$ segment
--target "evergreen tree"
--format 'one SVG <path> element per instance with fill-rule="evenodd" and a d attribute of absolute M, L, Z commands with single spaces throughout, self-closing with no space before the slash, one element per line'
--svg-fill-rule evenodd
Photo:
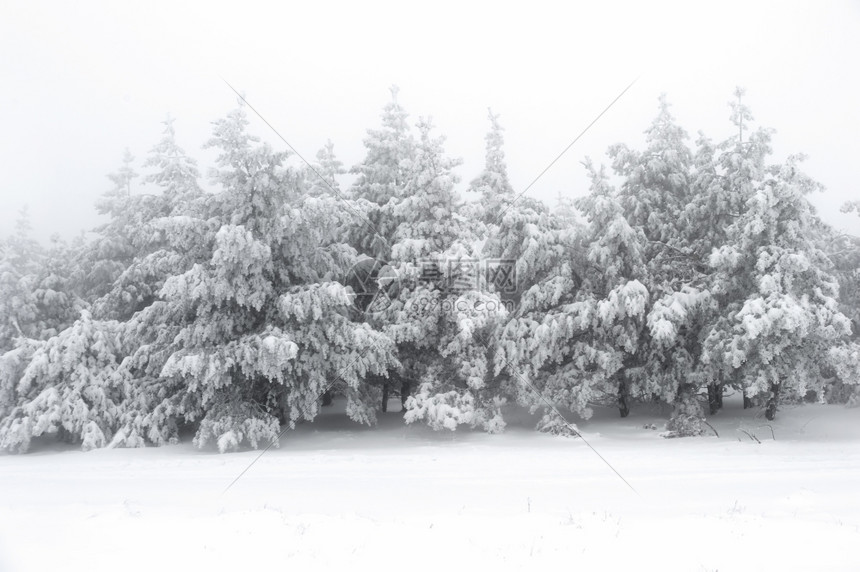
<path fill-rule="evenodd" d="M 792 157 L 784 165 L 767 169 L 763 179 L 755 182 L 755 193 L 746 204 L 746 210 L 731 228 L 729 243 L 711 254 L 710 263 L 715 269 L 713 293 L 722 300 L 723 314 L 708 334 L 706 357 L 715 366 L 736 376 L 747 397 L 766 396 L 766 417 L 773 420 L 781 398 L 803 398 L 809 390 L 821 392 L 829 349 L 836 343 L 850 335 L 850 321 L 838 309 L 838 283 L 829 272 L 830 260 L 815 244 L 813 233 L 816 226 L 815 214 L 805 195 L 821 187 L 799 172 L 799 157 Z"/>
<path fill-rule="evenodd" d="M 505 325 L 495 358 L 497 370 L 506 367 L 519 382 L 517 401 L 533 410 L 545 409 L 539 428 L 550 431 L 559 430 L 559 419 L 548 403 L 572 411 L 583 418 L 591 417 L 593 403 L 617 403 L 622 416 L 628 415 L 631 390 L 627 376 L 628 370 L 636 364 L 639 341 L 644 328 L 650 295 L 643 283 L 645 239 L 641 231 L 630 227 L 623 215 L 622 208 L 603 170 L 598 170 L 588 161 L 586 165 L 592 180 L 590 195 L 576 202 L 588 221 L 588 230 L 580 243 L 566 253 L 552 274 L 527 290 L 523 296 L 514 318 Z"/>
<path fill-rule="evenodd" d="M 619 194 L 619 199 L 624 209 L 624 215 L 631 226 L 642 229 L 649 242 L 646 253 L 654 280 L 665 281 L 658 271 L 665 267 L 666 273 L 671 273 L 672 260 L 664 261 L 666 244 L 672 245 L 680 235 L 681 215 L 690 198 L 690 174 L 692 155 L 685 142 L 687 138 L 686 132 L 676 124 L 669 110 L 669 104 L 664 94 L 659 99 L 659 113 L 646 132 L 646 149 L 642 152 L 637 152 L 622 144 L 612 145 L 609 152 L 615 174 L 624 178 Z"/>
<path fill-rule="evenodd" d="M 485 166 L 481 174 L 470 185 L 471 189 L 480 195 L 483 208 L 483 223 L 488 224 L 498 224 L 503 212 L 514 199 L 514 191 L 509 181 L 505 156 L 503 148 L 504 144 L 503 129 L 498 120 L 499 116 L 488 109 L 488 116 L 492 127 L 485 137 L 486 143 Z"/>
<path fill-rule="evenodd" d="M 80 252 L 78 262 L 82 292 L 82 296 L 86 302 L 94 305 L 95 318 L 115 318 L 123 309 L 97 304 L 97 301 L 110 292 L 116 280 L 129 265 L 135 256 L 136 233 L 141 230 L 136 221 L 140 214 L 139 204 L 141 200 L 140 195 L 132 195 L 131 188 L 132 182 L 138 175 L 134 170 L 132 165 L 134 158 L 127 148 L 123 158 L 123 165 L 115 172 L 107 176 L 114 183 L 112 188 L 101 196 L 96 205 L 98 214 L 108 216 L 110 220 L 96 229 L 97 236 Z"/>
<path fill-rule="evenodd" d="M 15 452 L 26 452 L 33 438 L 46 434 L 56 434 L 73 442 L 80 442 L 84 450 L 103 447 L 109 443 L 116 429 L 119 407 L 124 397 L 124 387 L 116 374 L 119 361 L 122 357 L 118 341 L 118 324 L 112 321 L 102 322 L 93 320 L 88 311 L 83 311 L 80 318 L 73 325 L 46 341 L 32 345 L 23 360 L 21 354 L 4 355 L 0 364 L 0 373 L 10 366 L 19 368 L 22 374 L 14 389 L 13 407 L 0 422 L 0 448 Z M 28 363 L 22 368 L 24 359 Z"/>
<path fill-rule="evenodd" d="M 687 235 L 687 223 L 684 216 L 695 196 L 696 168 L 708 169 L 711 150 L 706 140 L 695 157 L 686 144 L 687 133 L 673 120 L 666 97 L 662 95 L 659 101 L 659 113 L 646 132 L 646 149 L 642 152 L 635 151 L 622 144 L 610 148 L 615 174 L 624 178 L 619 195 L 625 217 L 631 226 L 641 230 L 647 241 L 644 251 L 645 273 L 642 278 L 651 295 L 652 305 L 647 318 L 648 327 L 641 338 L 636 363 L 624 368 L 629 385 L 641 399 L 659 398 L 675 407 L 669 429 L 674 433 L 693 434 L 701 432 L 701 411 L 696 396 L 700 388 L 708 385 L 710 381 L 701 362 L 701 331 L 707 322 L 707 313 L 712 306 L 709 294 L 702 283 L 706 268 Z"/>
<path fill-rule="evenodd" d="M 478 281 L 479 240 L 472 224 L 460 214 L 462 203 L 453 186 L 459 181 L 452 170 L 461 162 L 446 157 L 443 147 L 444 138 L 431 136 L 431 122 L 422 120 L 418 125 L 420 136 L 401 200 L 391 200 L 384 209 L 398 224 L 392 235 L 391 261 L 405 284 L 394 301 L 378 319 L 382 331 L 396 343 L 404 377 L 417 381 L 418 389 L 407 402 L 406 422 L 422 420 L 435 429 L 454 429 L 461 424 L 480 426 L 492 431 L 503 428 L 498 402 L 484 389 L 487 372 L 487 335 L 499 301 L 497 297 L 481 291 Z"/>
<path fill-rule="evenodd" d="M 36 286 L 37 276 L 43 253 L 38 243 L 30 237 L 31 227 L 28 211 L 26 207 L 20 211 L 14 234 L 8 237 L 4 237 L 0 243 L 0 354 L 13 348 L 16 338 L 23 337 L 37 338 L 38 334 L 35 328 L 37 313 L 36 302 L 33 296 L 33 290 Z"/>
<path fill-rule="evenodd" d="M 367 152 L 364 160 L 350 170 L 357 177 L 350 194 L 356 201 L 354 206 L 360 209 L 363 215 L 352 242 L 360 252 L 382 261 L 389 259 L 393 234 L 399 222 L 391 219 L 390 208 L 383 213 L 383 208 L 392 201 L 403 199 L 408 175 L 414 170 L 413 165 L 416 142 L 407 121 L 408 115 L 397 100 L 398 88 L 394 85 L 391 89 L 392 101 L 384 107 L 382 115 L 382 128 L 369 131 L 364 141 Z"/>
<path fill-rule="evenodd" d="M 221 451 L 234 449 L 246 442 L 255 448 L 264 441 L 275 442 L 282 423 L 291 427 L 301 420 L 312 420 L 318 411 L 320 395 L 332 384 L 341 379 L 349 391 L 348 413 L 359 422 L 374 422 L 359 405 L 367 374 L 382 374 L 395 364 L 390 341 L 367 326 L 350 321 L 347 310 L 351 302 L 347 288 L 331 279 L 344 273 L 346 268 L 312 268 L 304 253 L 331 248 L 341 251 L 341 244 L 318 244 L 310 227 L 331 228 L 330 220 L 319 220 L 322 210 L 306 214 L 300 207 L 302 174 L 282 166 L 287 154 L 274 152 L 247 133 L 247 118 L 241 108 L 214 123 L 214 134 L 208 145 L 220 150 L 215 178 L 223 190 L 205 202 L 206 220 L 218 222 L 200 237 L 209 257 L 167 280 L 159 294 L 164 300 L 145 309 L 136 321 L 140 326 L 160 324 L 168 334 L 140 347 L 128 362 L 130 375 L 143 377 L 122 429 L 133 445 L 142 436 L 157 443 L 173 440 L 181 422 L 197 425 L 196 443 L 199 447 L 214 441 Z M 152 360 L 162 365 L 159 372 L 149 366 Z"/>
<path fill-rule="evenodd" d="M 314 172 L 308 173 L 309 185 L 309 195 L 316 196 L 333 195 L 346 200 L 340 191 L 340 186 L 337 181 L 336 177 L 347 172 L 344 168 L 342 162 L 338 160 L 334 152 L 334 145 L 331 140 L 328 140 L 325 146 L 316 153 L 316 163 L 314 167 Z"/>
<path fill-rule="evenodd" d="M 196 227 L 200 233 L 200 221 L 192 218 L 205 196 L 198 183 L 199 172 L 195 163 L 176 142 L 174 120 L 169 116 L 164 122 L 164 136 L 151 150 L 143 166 L 155 169 L 144 177 L 144 182 L 158 187 L 158 194 L 138 194 L 123 201 L 124 211 L 103 229 L 99 242 L 114 238 L 125 242 L 130 250 L 130 257 L 116 263 L 127 263 L 121 272 L 115 272 L 113 282 L 102 296 L 93 302 L 95 314 L 125 320 L 157 299 L 158 293 L 167 277 L 187 270 L 191 261 L 198 261 L 200 253 L 191 248 L 173 254 L 170 247 L 184 234 Z"/>
<path fill-rule="evenodd" d="M 177 144 L 174 124 L 176 120 L 169 115 L 164 122 L 163 138 L 152 148 L 144 164 L 145 168 L 152 168 L 156 170 L 144 177 L 144 182 L 160 187 L 161 194 L 154 197 L 160 208 L 152 209 L 162 216 L 173 214 L 185 214 L 190 204 L 199 199 L 203 193 L 198 182 L 200 176 L 196 160 L 188 156 L 184 150 Z"/>

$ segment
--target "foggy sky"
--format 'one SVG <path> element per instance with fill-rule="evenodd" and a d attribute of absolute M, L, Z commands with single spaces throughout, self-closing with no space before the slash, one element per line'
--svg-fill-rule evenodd
<path fill-rule="evenodd" d="M 29 2 L 5 2 L 0 9 L 0 159 L 0 235 L 11 233 L 18 210 L 27 203 L 38 239 L 56 232 L 67 238 L 98 223 L 93 202 L 112 186 L 105 175 L 118 167 L 127 146 L 141 163 L 158 139 L 167 112 L 175 116 L 178 142 L 207 169 L 212 154 L 199 148 L 210 135 L 210 122 L 236 106 L 236 98 L 220 77 L 231 82 L 309 160 L 329 137 L 347 168 L 362 160 L 365 130 L 376 127 L 391 84 L 400 86 L 400 100 L 413 121 L 431 114 L 451 156 L 463 157 L 461 191 L 482 169 L 488 105 L 502 116 L 511 181 L 519 192 L 635 77 L 639 81 L 527 194 L 552 202 L 559 193 L 581 197 L 589 183 L 580 162 L 586 155 L 604 163 L 606 146 L 620 141 L 640 147 L 662 91 L 667 93 L 674 114 L 694 142 L 699 129 L 717 141 L 731 134 L 728 102 L 736 85 L 744 86 L 757 125 L 775 128 L 776 160 L 800 151 L 810 155 L 804 169 L 828 190 L 812 198 L 827 222 L 860 235 L 860 218 L 837 212 L 843 201 L 860 198 L 860 84 L 857 72 L 860 53 L 860 3 L 718 2 L 698 5 L 682 2 L 529 3 L 517 4 L 434 2 L 407 8 L 398 2 L 198 3 Z M 253 114 L 251 131 L 281 150 L 285 145 Z M 135 192 L 150 192 L 136 181 Z"/>

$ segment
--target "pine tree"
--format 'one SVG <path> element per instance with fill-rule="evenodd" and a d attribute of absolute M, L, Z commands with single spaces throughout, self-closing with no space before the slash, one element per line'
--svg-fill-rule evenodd
<path fill-rule="evenodd" d="M 399 221 L 391 220 L 391 212 L 383 212 L 383 208 L 392 200 L 397 201 L 403 198 L 408 175 L 412 172 L 416 143 L 407 120 L 408 115 L 397 100 L 398 88 L 394 85 L 391 89 L 392 101 L 383 108 L 381 129 L 369 130 L 364 142 L 367 153 L 364 160 L 349 171 L 357 176 L 350 193 L 356 201 L 355 206 L 362 214 L 351 243 L 361 252 L 382 261 L 389 259 L 393 233 Z"/>
<path fill-rule="evenodd" d="M 480 291 L 478 272 L 479 241 L 472 224 L 460 214 L 462 203 L 454 188 L 459 179 L 452 171 L 461 162 L 446 157 L 443 147 L 444 138 L 431 136 L 432 124 L 422 119 L 418 126 L 420 135 L 401 198 L 389 201 L 383 211 L 398 223 L 392 234 L 391 263 L 399 274 L 403 287 L 391 305 L 375 320 L 381 330 L 397 344 L 402 376 L 418 384 L 417 390 L 407 402 L 406 422 L 423 421 L 435 429 L 455 430 L 458 425 L 480 426 L 492 431 L 501 430 L 503 423 L 499 414 L 499 404 L 484 390 L 487 371 L 487 334 L 498 305 L 498 297 Z"/>
<path fill-rule="evenodd" d="M 39 244 L 30 237 L 31 227 L 28 210 L 25 206 L 19 213 L 14 235 L 4 237 L 0 243 L 0 354 L 13 348 L 16 338 L 23 337 L 37 338 L 38 334 L 34 323 L 37 317 L 36 302 L 32 294 L 38 279 L 38 273 L 43 254 Z"/>
<path fill-rule="evenodd" d="M 746 210 L 731 228 L 729 243 L 713 253 L 709 261 L 715 270 L 713 292 L 722 301 L 723 315 L 711 328 L 707 341 L 706 357 L 715 366 L 734 375 L 748 397 L 766 396 L 766 417 L 773 420 L 781 399 L 802 398 L 810 390 L 821 393 L 829 348 L 850 335 L 850 321 L 837 309 L 838 283 L 829 272 L 830 260 L 815 244 L 813 233 L 816 226 L 815 214 L 805 195 L 821 187 L 801 173 L 799 167 L 800 157 L 790 157 L 784 165 L 767 169 L 762 179 L 754 182 L 755 192 L 746 205 Z"/>
<path fill-rule="evenodd" d="M 706 140 L 701 140 L 702 146 L 695 157 L 686 144 L 687 135 L 671 115 L 666 97 L 662 95 L 659 101 L 659 113 L 646 132 L 646 149 L 640 153 L 620 144 L 610 148 L 615 174 L 624 178 L 619 195 L 625 217 L 631 226 L 641 230 L 647 241 L 643 254 L 646 268 L 643 280 L 651 295 L 652 305 L 647 318 L 648 327 L 641 338 L 636 364 L 625 369 L 629 384 L 642 399 L 659 398 L 675 408 L 668 431 L 679 434 L 701 434 L 701 411 L 696 396 L 700 388 L 709 385 L 710 381 L 701 362 L 701 333 L 713 303 L 702 281 L 707 271 L 701 257 L 687 235 L 690 205 L 696 198 L 697 168 L 704 168 L 703 176 L 709 175 L 711 149 Z"/>
<path fill-rule="evenodd" d="M 554 407 L 566 408 L 583 418 L 591 417 L 593 403 L 616 403 L 623 417 L 628 414 L 631 389 L 626 372 L 636 364 L 639 340 L 643 332 L 650 296 L 642 281 L 645 270 L 643 254 L 645 242 L 642 232 L 628 225 L 614 190 L 608 182 L 604 170 L 596 170 L 589 160 L 586 165 L 592 181 L 590 194 L 576 203 L 588 220 L 588 228 L 581 240 L 576 240 L 559 259 L 553 272 L 525 292 L 512 320 L 507 323 L 501 335 L 495 358 L 497 371 L 508 369 L 517 385 L 516 400 L 534 411 L 543 408 L 544 414 L 539 427 L 553 432 L 559 425 Z"/>
<path fill-rule="evenodd" d="M 831 231 L 825 235 L 830 247 L 830 257 L 834 262 L 836 275 L 840 285 L 840 302 L 844 313 L 852 319 L 852 329 L 855 339 L 860 337 L 860 236 L 835 233 Z M 853 208 L 860 216 L 860 201 L 856 201 Z M 843 210 L 847 212 L 852 212 L 848 204 Z"/>
<path fill-rule="evenodd" d="M 642 153 L 632 150 L 622 143 L 609 148 L 615 174 L 624 178 L 619 195 L 625 216 L 631 226 L 642 229 L 649 242 L 647 257 L 653 273 L 661 268 L 661 260 L 667 244 L 671 244 L 679 236 L 680 216 L 690 197 L 690 172 L 692 155 L 685 142 L 687 138 L 686 132 L 676 124 L 669 110 L 669 104 L 664 93 L 659 99 L 659 113 L 646 132 L 646 148 Z M 666 266 L 672 267 L 671 261 L 666 261 Z"/>
<path fill-rule="evenodd" d="M 105 293 L 92 304 L 97 315 L 110 317 L 124 321 L 156 300 L 166 278 L 174 274 L 186 271 L 193 261 L 198 261 L 200 255 L 191 248 L 171 253 L 171 247 L 180 239 L 188 246 L 182 235 L 188 232 L 201 232 L 201 222 L 194 216 L 205 196 L 198 183 L 199 172 L 195 163 L 176 142 L 174 120 L 169 116 L 164 122 L 164 136 L 151 150 L 143 166 L 155 169 L 143 178 L 144 183 L 157 186 L 158 193 L 138 194 L 124 200 L 124 211 L 103 229 L 99 242 L 117 240 L 125 242 L 131 256 L 114 262 L 118 265 L 124 263 L 126 268 L 114 273 L 114 279 Z"/>
<path fill-rule="evenodd" d="M 95 318 L 114 318 L 125 309 L 97 304 L 98 300 L 110 292 L 116 280 L 129 265 L 135 256 L 136 233 L 141 230 L 136 220 L 140 215 L 139 211 L 140 195 L 132 195 L 132 180 L 138 176 L 132 165 L 134 158 L 127 148 L 123 158 L 123 165 L 115 172 L 108 175 L 113 184 L 112 188 L 101 196 L 96 205 L 98 214 L 108 216 L 109 220 L 96 229 L 97 236 L 80 252 L 78 263 L 81 275 L 82 296 L 87 303 L 94 304 Z"/>
<path fill-rule="evenodd" d="M 309 187 L 308 193 L 313 196 L 333 195 L 346 201 L 346 199 L 341 192 L 337 177 L 348 172 L 344 169 L 342 161 L 338 160 L 334 152 L 334 145 L 331 140 L 328 140 L 325 146 L 316 153 L 316 163 L 314 167 L 314 172 L 308 173 Z"/>
<path fill-rule="evenodd" d="M 102 447 L 109 443 L 116 428 L 119 406 L 123 399 L 123 385 L 116 373 L 122 354 L 118 341 L 118 324 L 112 321 L 102 322 L 93 320 L 88 311 L 83 311 L 80 318 L 70 327 L 46 341 L 33 345 L 26 357 L 27 365 L 17 364 L 22 374 L 15 388 L 14 407 L 0 422 L 0 448 L 15 452 L 26 452 L 33 438 L 46 434 L 57 434 L 73 442 L 80 442 L 84 450 Z M 18 361 L 20 356 L 7 356 L 3 356 L 0 371 L 9 365 L 7 360 Z"/>
<path fill-rule="evenodd" d="M 498 120 L 499 116 L 488 109 L 488 116 L 492 127 L 485 137 L 486 143 L 485 166 L 482 172 L 470 185 L 471 190 L 478 193 L 483 207 L 483 223 L 488 224 L 498 224 L 503 212 L 514 199 L 514 191 L 509 181 L 504 151 L 504 144 L 503 129 Z"/>
<path fill-rule="evenodd" d="M 188 156 L 184 150 L 177 144 L 174 124 L 176 120 L 169 115 L 164 122 L 163 138 L 152 148 L 144 164 L 145 168 L 154 168 L 155 171 L 145 176 L 143 182 L 160 187 L 161 194 L 154 197 L 161 208 L 154 209 L 161 217 L 173 214 L 186 214 L 190 204 L 199 199 L 203 193 L 198 182 L 200 176 L 196 160 Z"/>
<path fill-rule="evenodd" d="M 213 136 L 208 145 L 220 151 L 215 177 L 222 190 L 204 201 L 205 220 L 213 222 L 198 238 L 197 250 L 208 255 L 182 273 L 167 279 L 159 295 L 164 301 L 152 304 L 135 319 L 138 331 L 160 325 L 155 338 L 144 344 L 128 359 L 130 376 L 141 379 L 121 429 L 132 445 L 142 437 L 157 443 L 173 441 L 182 422 L 197 425 L 196 444 L 201 447 L 214 441 L 222 452 L 248 443 L 253 447 L 277 440 L 281 423 L 291 427 L 301 420 L 312 420 L 318 411 L 320 395 L 332 384 L 342 382 L 348 394 L 348 413 L 359 422 L 374 422 L 360 406 L 366 375 L 384 373 L 395 364 L 391 342 L 365 324 L 356 324 L 349 319 L 350 296 L 346 288 L 332 279 L 347 270 L 337 265 L 344 245 L 316 240 L 333 229 L 331 209 L 301 209 L 302 174 L 282 165 L 288 154 L 275 152 L 247 133 L 248 121 L 241 107 L 215 123 Z M 329 269 L 309 264 L 306 253 L 329 250 Z"/>

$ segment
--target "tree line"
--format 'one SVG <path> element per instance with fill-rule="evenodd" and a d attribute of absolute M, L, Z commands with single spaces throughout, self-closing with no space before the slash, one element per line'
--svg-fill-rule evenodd
<path fill-rule="evenodd" d="M 31 238 L 26 215 L 0 244 L 0 449 L 25 452 L 34 438 L 47 434 L 91 448 L 176 443 L 184 431 L 193 432 L 195 445 L 224 451 L 269 445 L 285 429 L 313 419 L 335 396 L 345 400 L 349 418 L 373 426 L 392 395 L 401 395 L 405 421 L 453 431 L 460 425 L 501 432 L 511 405 L 539 414 L 538 430 L 574 434 L 573 419 L 589 419 L 595 406 L 615 406 L 624 418 L 632 408 L 654 402 L 669 406 L 668 435 L 703 435 L 707 416 L 718 413 L 726 390 L 742 392 L 746 407 L 760 407 L 771 420 L 782 404 L 812 399 L 836 403 L 860 402 L 860 239 L 836 232 L 819 218 L 807 197 L 822 187 L 802 172 L 800 154 L 773 164 L 770 129 L 756 127 L 738 89 L 730 106 L 734 135 L 718 143 L 700 134 L 692 144 L 662 96 L 642 150 L 618 143 L 608 149 L 609 168 L 583 161 L 591 185 L 586 196 L 552 205 L 517 194 L 509 181 L 500 118 L 490 111 L 484 170 L 468 185 L 470 201 L 457 192 L 459 161 L 449 156 L 428 118 L 411 124 L 394 88 L 377 127 L 366 132 L 364 160 L 347 171 L 328 142 L 312 163 L 300 166 L 250 133 L 247 110 L 242 105 L 214 123 L 206 147 L 218 152 L 209 174 L 215 190 L 203 191 L 196 161 L 177 145 L 173 119 L 165 120 L 163 136 L 141 164 L 147 173 L 141 179 L 129 152 L 96 207 L 107 220 L 85 238 L 43 246 Z M 355 181 L 346 189 L 337 180 L 349 172 Z"/>

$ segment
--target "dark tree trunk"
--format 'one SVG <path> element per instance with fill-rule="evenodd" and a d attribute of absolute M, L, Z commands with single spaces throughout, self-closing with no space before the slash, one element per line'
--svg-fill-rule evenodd
<path fill-rule="evenodd" d="M 387 412 L 389 395 L 389 386 L 387 382 L 384 382 L 382 388 L 382 412 L 385 413 Z"/>
<path fill-rule="evenodd" d="M 621 418 L 626 418 L 629 414 L 629 409 L 627 391 L 626 383 L 622 382 L 619 387 L 618 404 L 620 414 Z"/>
<path fill-rule="evenodd" d="M 333 402 L 333 398 L 331 392 L 327 391 L 323 393 L 322 398 L 322 406 L 331 406 Z"/>
<path fill-rule="evenodd" d="M 708 393 L 709 411 L 711 415 L 716 414 L 722 407 L 722 392 L 723 388 L 721 384 L 717 383 L 712 383 L 708 385 Z"/>
<path fill-rule="evenodd" d="M 754 405 L 752 399 L 746 395 L 744 395 L 743 398 L 743 408 L 746 409 L 752 408 Z"/>
<path fill-rule="evenodd" d="M 780 386 L 777 384 L 771 384 L 769 397 L 766 405 L 765 414 L 766 419 L 770 421 L 775 419 L 779 398 L 779 392 Z"/>
<path fill-rule="evenodd" d="M 406 403 L 408 398 L 411 394 L 411 385 L 409 381 L 404 380 L 401 384 L 401 392 L 400 390 L 402 412 L 406 412 Z"/>

